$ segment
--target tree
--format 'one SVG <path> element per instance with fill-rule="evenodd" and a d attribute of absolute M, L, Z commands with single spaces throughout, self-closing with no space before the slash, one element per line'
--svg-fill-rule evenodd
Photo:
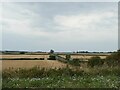
<path fill-rule="evenodd" d="M 50 52 L 49 60 L 56 60 L 56 55 L 54 54 L 54 50 L 51 49 Z"/>
<path fill-rule="evenodd" d="M 51 49 L 50 52 L 50 54 L 53 54 L 54 52 L 55 51 Z"/>

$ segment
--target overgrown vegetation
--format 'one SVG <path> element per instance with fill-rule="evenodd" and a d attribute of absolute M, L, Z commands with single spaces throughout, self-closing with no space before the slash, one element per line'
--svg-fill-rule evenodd
<path fill-rule="evenodd" d="M 78 59 L 72 59 L 74 60 L 70 60 L 67 62 L 71 65 L 75 66 L 79 66 L 80 68 L 80 60 Z"/>
<path fill-rule="evenodd" d="M 120 66 L 120 50 L 118 50 L 118 51 L 113 53 L 109 56 L 106 58 L 106 64 L 110 66 L 110 67 L 118 65 L 116 66 Z"/>
<path fill-rule="evenodd" d="M 65 59 L 69 61 L 71 58 L 70 54 L 67 54 Z"/>
<path fill-rule="evenodd" d="M 92 67 L 97 66 L 102 66 L 104 64 L 104 60 L 97 56 L 95 57 L 93 57 L 88 60 L 88 66 Z"/>
<path fill-rule="evenodd" d="M 49 60 L 56 60 L 56 55 L 52 54 L 51 53 L 48 59 Z"/>
<path fill-rule="evenodd" d="M 74 88 L 76 87 L 87 88 L 91 87 L 100 88 L 104 87 L 111 88 L 119 88 L 120 82 L 120 76 L 119 78 L 120 73 L 120 69 L 116 67 L 112 68 L 107 67 L 105 68 L 91 68 L 84 70 L 86 69 L 80 70 L 81 69 L 76 69 L 76 70 L 71 68 L 67 66 L 66 68 L 53 69 L 49 69 L 49 70 L 44 68 L 40 69 L 39 67 L 35 67 L 31 69 L 23 69 L 11 70 L 13 69 L 5 70 L 3 73 L 3 88 L 8 87 L 14 87 L 12 88 L 21 87 L 23 88 L 28 87 L 61 87 L 61 88 L 63 87 L 72 88 L 72 84 L 73 85 L 75 84 Z"/>
<path fill-rule="evenodd" d="M 97 66 L 101 66 L 105 64 L 106 65 L 110 67 L 119 66 L 120 66 L 120 50 L 118 50 L 118 51 L 113 53 L 107 57 L 105 58 L 107 59 L 101 59 L 101 58 L 97 56 L 95 57 L 91 57 L 93 58 L 89 59 L 88 64 L 88 66 L 92 67 Z"/>
<path fill-rule="evenodd" d="M 68 64 L 66 68 L 52 69 L 48 69 L 36 67 L 30 69 L 26 69 L 20 68 L 15 70 L 13 69 L 7 69 L 3 71 L 3 76 L 2 74 L 3 80 L 3 88 L 7 87 L 12 88 L 19 88 L 34 87 L 53 88 L 120 88 L 120 67 L 119 69 L 120 63 L 120 50 L 116 51 L 118 52 L 115 52 L 109 56 L 105 59 L 104 60 L 99 57 L 92 57 L 88 62 L 88 67 L 84 68 L 80 68 L 80 62 L 80 61 L 76 59 L 74 60 L 67 60 L 67 62 L 64 62 Z M 79 68 L 72 68 L 71 65 L 78 67 L 79 67 Z M 53 60 L 53 57 L 52 58 Z"/>
<path fill-rule="evenodd" d="M 36 87 L 45 88 L 118 88 L 120 87 L 119 82 L 120 77 L 112 75 L 108 75 L 106 76 L 88 76 L 90 77 L 86 76 L 70 76 L 72 77 L 64 76 L 49 77 L 37 78 L 11 78 L 5 79 L 3 82 L 3 88 L 38 88 Z"/>

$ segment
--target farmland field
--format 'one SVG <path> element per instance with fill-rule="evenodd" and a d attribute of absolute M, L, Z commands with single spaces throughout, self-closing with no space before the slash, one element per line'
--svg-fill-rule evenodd
<path fill-rule="evenodd" d="M 49 58 L 49 54 L 45 55 L 47 54 L 43 55 L 45 54 L 41 55 L 43 54 L 39 55 L 0 55 L 1 58 L 6 59 L 23 59 L 21 60 L 2 60 L 2 69 L 5 70 L 3 69 L 14 68 L 31 68 L 37 66 L 41 67 L 41 68 L 45 67 L 43 68 L 62 68 L 66 66 L 67 65 L 63 63 L 56 60 L 46 60 Z M 79 55 L 71 55 L 71 58 L 86 59 L 88 59 L 94 56 L 95 55 L 81 55 L 77 54 Z M 33 60 L 36 58 L 44 58 L 44 60 Z M 99 57 L 103 58 L 106 58 L 107 55 L 102 55 Z M 60 55 L 60 56 L 65 58 L 65 55 Z M 27 58 L 29 60 L 23 60 Z"/>
<path fill-rule="evenodd" d="M 38 55 L 0 55 L 0 57 L 5 58 L 48 58 L 49 56 L 49 54 L 44 55 L 46 54 L 40 54 Z M 87 58 L 88 59 L 94 56 L 98 56 L 102 58 L 107 58 L 105 57 L 111 54 L 99 54 L 101 55 L 97 54 L 73 54 L 72 53 L 71 58 Z M 65 56 L 67 55 L 63 54 L 58 55 L 61 56 L 65 58 Z"/>
<path fill-rule="evenodd" d="M 2 60 L 3 83 L 2 84 L 3 88 L 45 88 L 120 88 L 120 80 L 119 73 L 120 75 L 119 68 L 117 67 L 111 67 L 111 68 L 104 65 L 101 67 L 99 67 L 91 68 L 84 64 L 87 64 L 85 63 L 81 63 L 81 65 L 76 66 L 73 64 L 72 68 L 69 62 L 65 63 L 58 60 L 47 60 L 48 57 L 49 59 L 49 55 L 4 55 L 1 57 L 5 60 Z M 85 60 L 88 59 L 89 59 L 94 56 L 99 56 L 97 55 L 71 55 L 71 58 L 77 59 L 76 58 Z M 100 58 L 104 60 L 108 55 L 99 55 Z M 37 57 L 37 59 L 42 58 L 46 58 L 43 60 L 36 60 Z M 65 58 L 65 55 L 60 55 L 60 56 Z M 82 65 L 83 65 L 82 69 L 81 66 Z M 14 60 L 17 59 L 19 60 Z M 27 61 L 26 59 L 27 57 Z"/>
<path fill-rule="evenodd" d="M 37 66 L 41 68 L 62 68 L 66 66 L 67 65 L 63 63 L 55 60 L 3 60 L 2 63 L 2 69 L 5 70 L 3 69 L 14 68 L 12 69 L 16 68 L 14 69 L 19 68 L 27 68 L 27 69 Z"/>
<path fill-rule="evenodd" d="M 13 58 L 48 58 L 50 56 L 48 55 L 1 55 L 2 58 L 10 58 L 8 59 Z"/>

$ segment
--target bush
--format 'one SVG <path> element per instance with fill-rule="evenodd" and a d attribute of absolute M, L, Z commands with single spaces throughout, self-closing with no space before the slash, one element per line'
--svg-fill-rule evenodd
<path fill-rule="evenodd" d="M 56 56 L 53 54 L 51 54 L 48 59 L 51 60 L 56 60 Z"/>
<path fill-rule="evenodd" d="M 118 50 L 118 51 L 113 53 L 109 56 L 105 59 L 107 60 L 105 60 L 107 65 L 109 66 L 113 66 L 120 65 L 120 50 Z"/>
<path fill-rule="evenodd" d="M 67 56 L 66 54 L 66 60 L 70 60 L 71 57 L 69 53 Z"/>
<path fill-rule="evenodd" d="M 25 54 L 25 52 L 20 52 L 20 54 Z"/>
<path fill-rule="evenodd" d="M 104 64 L 104 60 L 99 57 L 95 56 L 97 57 L 93 57 L 88 60 L 88 66 L 92 67 L 97 66 L 102 66 Z"/>
<path fill-rule="evenodd" d="M 76 66 L 80 66 L 80 60 L 78 59 L 74 59 L 70 61 L 69 60 L 69 64 Z"/>

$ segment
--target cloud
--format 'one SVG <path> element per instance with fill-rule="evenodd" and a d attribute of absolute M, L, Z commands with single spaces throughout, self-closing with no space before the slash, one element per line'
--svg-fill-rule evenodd
<path fill-rule="evenodd" d="M 2 23 L 4 32 L 7 32 L 16 34 L 20 35 L 33 36 L 43 36 L 45 35 L 46 37 L 47 33 L 45 31 L 44 33 L 44 28 L 40 27 L 39 28 L 35 27 L 33 27 L 33 23 L 34 24 L 36 20 L 40 20 L 39 21 L 40 24 L 41 18 L 40 14 L 36 13 L 32 10 L 30 8 L 28 9 L 23 6 L 24 7 L 20 7 L 20 5 L 15 3 L 8 3 L 10 4 L 5 5 L 7 4 L 3 5 L 3 13 L 2 11 L 3 16 Z"/>
<path fill-rule="evenodd" d="M 4 30 L 6 30 L 6 32 L 8 32 L 20 35 L 24 35 L 25 37 L 25 35 L 32 36 L 36 36 L 34 35 L 38 36 L 37 35 L 43 36 L 48 34 L 46 33 L 41 31 L 45 28 L 35 28 L 31 27 L 31 21 L 26 19 L 25 21 L 25 19 L 23 20 L 7 19 L 3 19 L 4 26 L 3 24 Z"/>
<path fill-rule="evenodd" d="M 12 35 L 16 37 L 17 38 L 10 38 L 12 39 L 7 38 L 5 44 L 8 45 L 8 40 L 10 41 L 14 40 L 14 44 L 18 38 L 19 41 L 18 37 L 22 36 L 27 39 L 21 40 L 18 42 L 27 42 L 28 40 L 30 43 L 32 39 L 34 42 L 34 44 L 31 44 L 31 49 L 36 43 L 38 46 L 35 47 L 39 48 L 40 44 L 43 49 L 53 47 L 60 48 L 58 47 L 64 48 L 64 44 L 66 48 L 69 44 L 71 48 L 76 47 L 74 48 L 80 48 L 78 47 L 80 46 L 75 47 L 78 43 L 78 45 L 82 45 L 81 47 L 88 46 L 92 46 L 92 45 L 96 47 L 93 43 L 99 43 L 103 44 L 108 42 L 112 44 L 112 41 L 114 41 L 114 48 L 117 42 L 117 12 L 115 7 L 114 6 L 115 10 L 112 8 L 112 10 L 108 8 L 107 9 L 101 8 L 101 4 L 99 4 L 99 9 L 92 7 L 92 9 L 89 9 L 85 3 L 83 4 L 80 3 L 80 5 L 77 3 L 78 5 L 75 4 L 71 7 L 71 5 L 73 4 L 66 3 L 62 4 L 62 3 L 56 5 L 55 3 L 51 4 L 47 3 L 48 4 L 43 3 L 39 3 L 35 4 L 31 3 L 10 3 L 6 4 L 6 2 L 3 6 L 3 20 L 2 18 L 3 34 L 7 36 L 5 37 L 9 37 Z M 84 42 L 86 44 L 90 43 L 88 44 L 90 45 L 83 45 Z M 69 8 L 70 7 L 72 8 L 72 12 Z M 62 8 L 59 7 L 63 4 Z M 68 5 L 67 9 L 66 10 L 66 5 Z M 111 9 L 111 6 L 107 5 L 110 7 Z M 28 38 L 31 40 L 29 41 L 28 39 Z M 16 45 L 12 45 L 10 46 L 14 46 Z M 22 46 L 17 46 L 20 47 Z"/>
<path fill-rule="evenodd" d="M 61 37 L 61 39 L 62 41 L 67 42 L 90 42 L 88 41 L 95 42 L 105 42 L 109 40 L 116 40 L 117 42 L 117 14 L 113 12 L 105 11 L 107 12 L 100 12 L 85 14 L 84 13 L 76 15 L 57 15 L 54 17 L 54 21 L 56 25 L 55 28 L 62 31 L 60 32 L 62 33 L 58 33 L 57 36 L 63 35 Z"/>
<path fill-rule="evenodd" d="M 104 23 L 104 19 L 109 18 L 110 19 L 117 16 L 116 15 L 116 14 L 112 12 L 104 12 L 100 13 L 96 12 L 96 13 L 85 14 L 73 15 L 66 16 L 62 15 L 64 16 L 60 15 L 57 15 L 54 19 L 54 21 L 58 27 L 59 28 L 61 28 L 70 30 L 73 29 L 71 30 L 77 29 L 81 29 L 79 30 L 86 29 L 90 28 L 93 24 L 95 27 L 96 23 L 102 23 L 100 22 Z"/>

